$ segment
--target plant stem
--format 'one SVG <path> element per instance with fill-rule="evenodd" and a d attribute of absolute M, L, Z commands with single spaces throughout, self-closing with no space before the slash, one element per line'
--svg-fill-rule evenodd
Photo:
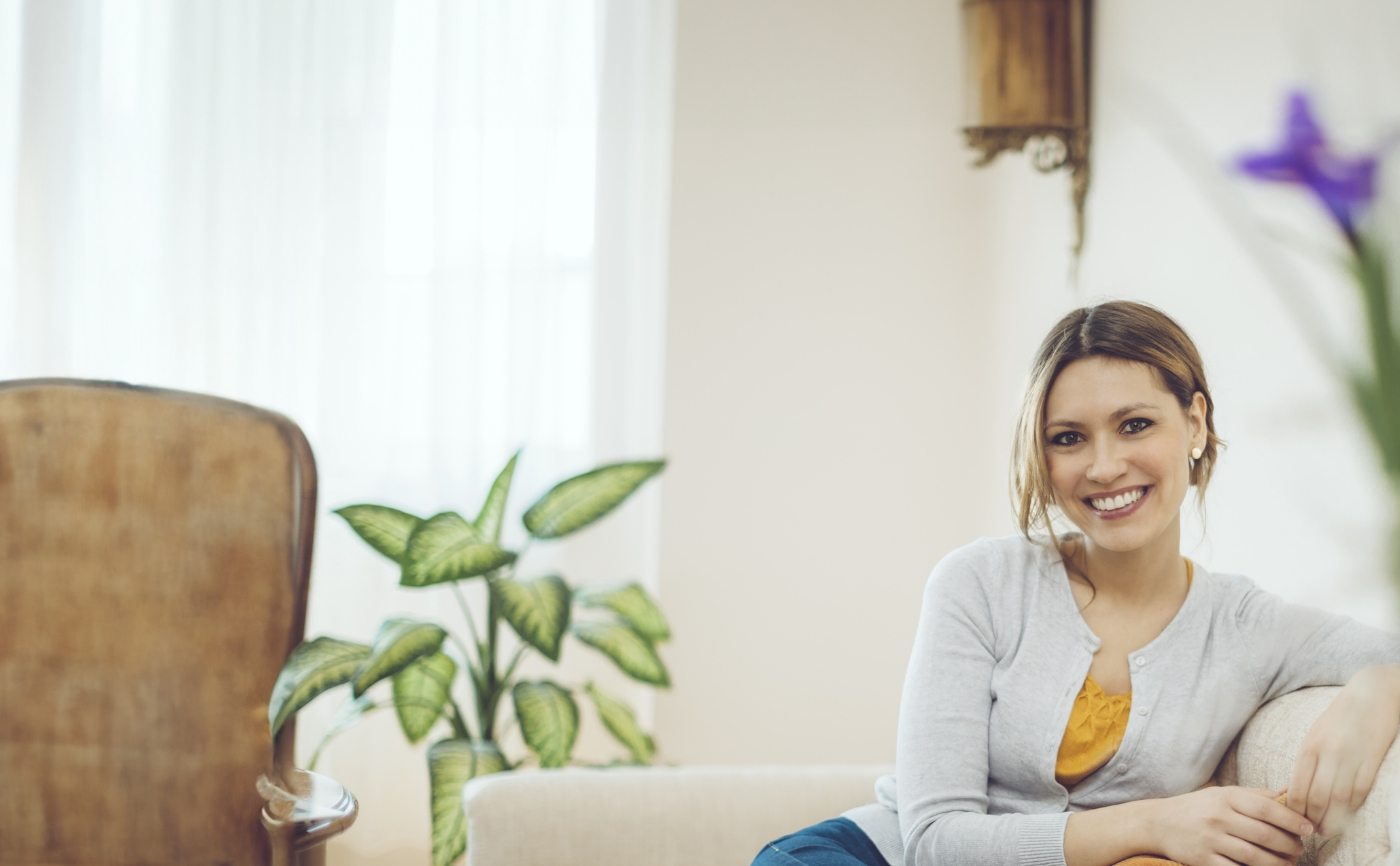
<path fill-rule="evenodd" d="M 473 662 L 471 650 L 458 638 L 449 632 L 448 636 L 462 654 L 464 663 L 468 670 L 472 685 L 473 695 L 482 690 L 483 686 L 479 666 Z"/>
<path fill-rule="evenodd" d="M 1356 249 L 1356 275 L 1362 291 L 1370 349 L 1375 376 L 1375 392 L 1378 429 L 1373 432 L 1388 473 L 1393 476 L 1400 472 L 1400 456 L 1397 452 L 1397 444 L 1400 440 L 1400 422 L 1393 399 L 1400 387 L 1397 365 L 1397 350 L 1391 315 L 1388 281 L 1380 254 L 1369 246 L 1358 243 Z"/>
<path fill-rule="evenodd" d="M 495 735 L 494 723 L 498 713 L 500 703 L 509 689 L 511 676 L 526 650 L 530 647 L 526 644 L 521 644 L 516 650 L 506 668 L 504 673 L 491 689 L 483 711 L 485 716 L 492 721 L 493 736 L 487 738 L 497 742 L 505 734 Z M 508 715 L 508 720 L 514 718 Z"/>
<path fill-rule="evenodd" d="M 493 733 L 499 686 L 497 676 L 497 667 L 496 663 L 500 614 L 497 608 L 495 593 L 490 593 L 488 604 L 488 640 L 486 656 L 483 662 L 486 687 L 481 704 L 483 739 L 494 740 Z"/>
<path fill-rule="evenodd" d="M 491 739 L 490 731 L 492 727 L 489 723 L 490 716 L 488 711 L 489 703 L 489 690 L 484 687 L 477 693 L 475 701 L 479 729 L 482 733 L 482 739 Z"/>
<path fill-rule="evenodd" d="M 493 686 L 491 681 L 494 668 L 494 650 L 487 650 L 481 641 L 465 595 L 457 581 L 452 581 L 451 587 L 461 609 L 476 650 L 477 661 L 473 663 L 471 650 L 453 634 L 452 639 L 462 651 L 472 684 L 473 698 L 482 739 L 491 740 L 491 717 L 487 710 Z M 465 715 L 455 701 L 451 704 L 455 712 L 454 727 L 462 737 L 470 739 L 466 726 Z M 488 618 L 495 618 L 494 596 L 490 591 L 488 577 Z"/>
<path fill-rule="evenodd" d="M 452 581 L 451 586 L 461 608 L 474 644 L 479 645 L 480 640 L 476 630 L 474 620 L 472 616 L 465 596 L 458 581 Z"/>
<path fill-rule="evenodd" d="M 509 677 L 509 670 L 505 677 L 499 676 L 497 662 L 499 653 L 501 614 L 497 605 L 496 594 L 491 589 L 493 577 L 488 577 L 488 593 L 487 640 L 483 661 L 483 671 L 486 687 L 479 703 L 479 714 L 483 731 L 483 739 L 494 741 L 495 722 L 500 702 L 504 695 L 504 687 Z M 498 579 L 515 580 L 518 565 L 513 564 L 508 567 L 508 572 L 504 569 L 496 573 L 502 575 Z M 529 547 L 528 539 L 521 551 Z M 511 669 L 518 658 L 518 651 L 517 658 L 512 660 Z M 519 555 L 515 562 L 519 563 Z"/>
<path fill-rule="evenodd" d="M 525 652 L 530 645 L 522 643 L 517 649 L 506 669 L 502 677 L 502 686 L 509 685 L 510 679 L 518 663 Z"/>
<path fill-rule="evenodd" d="M 471 741 L 472 737 L 466 723 L 465 717 L 460 707 L 453 698 L 449 694 L 448 701 L 452 711 L 450 722 L 456 735 L 460 738 Z"/>

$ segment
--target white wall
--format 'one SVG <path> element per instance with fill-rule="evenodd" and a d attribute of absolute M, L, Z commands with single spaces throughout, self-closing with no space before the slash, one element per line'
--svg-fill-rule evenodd
<path fill-rule="evenodd" d="M 925 575 L 940 555 L 973 537 L 1014 531 L 1005 491 L 1008 448 L 1022 377 L 1043 331 L 1069 307 L 1107 297 L 1133 297 L 1163 306 L 1195 335 L 1213 380 L 1220 433 L 1230 442 L 1210 494 L 1207 536 L 1188 520 L 1185 551 L 1212 568 L 1244 572 L 1287 597 L 1344 611 L 1376 624 L 1394 623 L 1380 545 L 1388 515 L 1368 448 L 1338 390 L 1308 354 L 1273 291 L 1163 139 L 1191 125 L 1216 164 L 1237 149 L 1275 142 L 1285 87 L 1310 82 L 1359 143 L 1396 104 L 1376 82 L 1397 80 L 1385 50 L 1400 34 L 1398 12 L 1378 0 L 1100 3 L 1095 24 L 1095 151 L 1087 246 L 1077 283 L 1071 280 L 1068 179 L 1038 176 L 1016 155 L 977 171 L 955 132 L 963 119 L 957 3 L 840 0 L 682 0 L 678 20 L 665 434 L 669 468 L 662 517 L 661 598 L 678 637 L 666 653 L 677 686 L 656 700 L 657 737 L 664 759 L 684 763 L 892 761 L 898 697 Z M 1232 188 L 1269 221 L 1323 237 L 1310 209 L 1291 193 Z M 1309 271 L 1328 317 L 1345 325 L 1350 288 Z"/>
<path fill-rule="evenodd" d="M 1400 9 L 1392 3 L 1355 0 L 1327 4 L 1255 2 L 1221 5 L 1194 1 L 1185 3 L 1100 4 L 1095 180 L 1090 209 L 1092 247 L 1084 266 L 1086 296 L 1128 294 L 1158 304 L 1179 318 L 1195 338 L 1206 360 L 1218 407 L 1217 427 L 1230 444 L 1209 495 L 1208 534 L 1194 549 L 1195 532 L 1183 538 L 1189 552 L 1220 570 L 1244 572 L 1288 597 L 1346 612 L 1374 624 L 1394 623 L 1394 603 L 1381 573 L 1389 509 L 1369 446 L 1341 390 L 1307 349 L 1275 289 L 1230 229 L 1249 218 L 1289 237 L 1264 246 L 1285 268 L 1302 268 L 1304 284 L 1340 338 L 1352 334 L 1354 288 L 1326 258 L 1340 251 L 1318 210 L 1301 191 L 1227 180 L 1222 192 L 1246 206 L 1246 214 L 1226 222 L 1199 184 L 1240 150 L 1273 146 L 1280 136 L 1284 91 L 1299 84 L 1314 92 L 1322 115 L 1351 146 L 1373 142 L 1382 124 L 1400 122 L 1400 106 L 1376 87 L 1400 74 L 1392 48 L 1400 30 Z M 1198 139 L 1207 162 L 1195 171 L 1182 168 L 1183 133 Z M 1290 256 L 1282 251 L 1299 245 L 1294 235 L 1327 250 L 1317 255 Z"/>

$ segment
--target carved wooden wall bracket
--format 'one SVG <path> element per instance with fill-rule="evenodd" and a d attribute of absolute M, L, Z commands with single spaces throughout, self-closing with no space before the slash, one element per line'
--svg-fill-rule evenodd
<path fill-rule="evenodd" d="M 1029 151 L 1032 164 L 1041 172 L 1070 171 L 1076 231 L 1073 250 L 1077 258 L 1084 240 L 1084 215 L 1089 179 L 1090 130 L 1089 65 L 1091 0 L 963 0 L 962 8 L 967 48 L 969 125 L 963 129 L 968 145 L 981 153 L 975 165 L 986 165 L 1004 151 Z"/>

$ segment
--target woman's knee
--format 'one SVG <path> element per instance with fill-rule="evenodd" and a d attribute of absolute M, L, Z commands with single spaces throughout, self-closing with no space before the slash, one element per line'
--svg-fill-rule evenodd
<path fill-rule="evenodd" d="M 779 838 L 767 844 L 754 860 L 751 866 L 886 866 L 884 860 L 859 830 L 852 824 L 834 818 Z"/>
<path fill-rule="evenodd" d="M 778 841 L 774 841 L 765 845 L 752 862 L 751 866 L 793 866 L 804 862 L 777 847 Z"/>

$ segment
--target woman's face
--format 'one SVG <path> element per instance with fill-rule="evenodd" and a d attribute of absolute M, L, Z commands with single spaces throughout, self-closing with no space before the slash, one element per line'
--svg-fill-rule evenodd
<path fill-rule="evenodd" d="M 1069 363 L 1053 382 L 1046 404 L 1045 453 L 1056 504 L 1095 546 L 1121 553 L 1141 549 L 1172 531 L 1178 531 L 1179 512 L 1189 486 L 1189 454 L 1193 448 L 1206 446 L 1205 398 L 1198 392 L 1184 411 L 1151 366 L 1138 362 L 1094 356 Z"/>

